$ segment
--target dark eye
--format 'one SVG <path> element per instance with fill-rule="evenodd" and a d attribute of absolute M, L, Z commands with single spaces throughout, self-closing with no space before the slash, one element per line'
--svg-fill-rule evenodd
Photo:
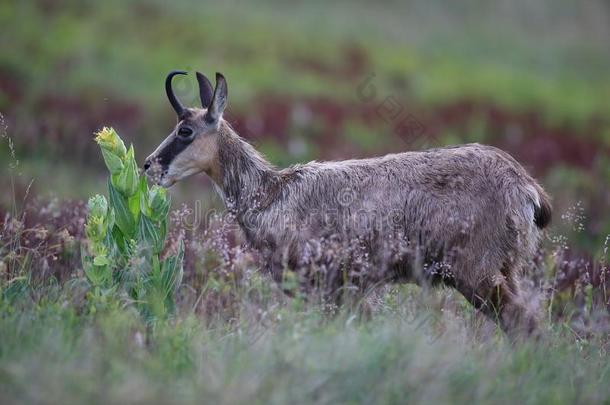
<path fill-rule="evenodd" d="M 178 135 L 182 137 L 187 137 L 191 136 L 193 132 L 190 128 L 186 127 L 181 127 L 178 131 Z"/>

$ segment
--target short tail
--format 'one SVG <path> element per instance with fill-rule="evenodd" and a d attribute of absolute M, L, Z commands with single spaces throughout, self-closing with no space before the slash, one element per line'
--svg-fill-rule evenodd
<path fill-rule="evenodd" d="M 550 202 L 550 197 L 546 193 L 540 186 L 536 185 L 538 196 L 538 204 L 534 204 L 534 222 L 539 229 L 542 229 L 546 227 L 550 224 L 552 217 L 552 206 Z"/>

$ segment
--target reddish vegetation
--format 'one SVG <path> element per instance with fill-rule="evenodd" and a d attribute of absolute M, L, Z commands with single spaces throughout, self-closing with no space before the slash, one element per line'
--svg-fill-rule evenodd
<path fill-rule="evenodd" d="M 53 155 L 69 156 L 72 161 L 85 162 L 97 152 L 92 140 L 92 134 L 102 126 L 108 125 L 131 134 L 140 124 L 142 115 L 138 105 L 109 97 L 102 100 L 86 95 L 60 95 L 55 93 L 45 94 L 26 107 L 19 102 L 23 95 L 23 88 L 16 84 L 10 76 L 0 72 L 0 89 L 7 97 L 4 101 L 5 105 L 0 105 L 0 109 L 4 114 L 10 134 L 19 134 L 12 137 L 18 148 L 27 149 L 31 152 L 42 150 Z M 24 115 L 24 108 L 28 108 L 27 115 Z"/>
<path fill-rule="evenodd" d="M 97 130 L 103 125 L 109 125 L 130 132 L 137 126 L 141 116 L 138 106 L 118 100 L 94 101 L 83 97 L 50 95 L 46 95 L 39 100 L 34 107 L 36 115 L 43 118 L 39 123 L 39 133 L 51 146 L 61 144 L 72 143 L 72 151 L 82 156 L 88 156 L 93 146 L 91 141 L 93 132 Z"/>
<path fill-rule="evenodd" d="M 22 95 L 17 75 L 12 72 L 0 67 L 0 92 L 3 96 L 0 100 L 5 102 L 9 101 L 13 103 L 20 101 Z M 7 100 L 1 100 L 6 96 Z"/>
<path fill-rule="evenodd" d="M 603 123 L 598 120 L 591 119 L 585 131 L 572 129 L 568 126 L 562 127 L 551 127 L 544 123 L 540 113 L 533 111 L 517 113 L 506 110 L 492 103 L 477 102 L 472 100 L 465 100 L 450 104 L 438 109 L 434 115 L 432 122 L 427 123 L 427 127 L 439 134 L 448 129 L 460 129 L 467 132 L 469 123 L 476 119 L 482 120 L 486 125 L 488 133 L 494 135 L 492 143 L 512 153 L 521 161 L 533 167 L 536 171 L 541 172 L 559 163 L 571 165 L 586 169 L 590 169 L 597 153 L 604 153 L 609 150 L 594 138 L 601 131 Z"/>
<path fill-rule="evenodd" d="M 481 121 L 490 137 L 487 141 L 508 151 L 539 174 L 557 164 L 567 164 L 589 170 L 598 153 L 607 153 L 608 149 L 595 139 L 594 135 L 601 130 L 599 122 L 590 122 L 587 133 L 567 127 L 559 128 L 547 126 L 537 112 L 516 113 L 505 110 L 492 103 L 462 100 L 432 109 L 412 107 L 404 101 L 402 117 L 410 116 L 422 126 L 421 131 L 414 133 L 415 137 L 421 136 L 433 144 L 447 131 L 467 136 L 473 122 Z M 320 143 L 321 158 L 332 156 L 337 157 L 333 152 L 333 146 L 339 144 L 347 122 L 356 122 L 383 136 L 389 135 L 403 142 L 389 142 L 393 145 L 400 145 L 399 149 L 415 145 L 412 139 L 406 139 L 396 130 L 401 119 L 391 120 L 380 111 L 379 104 L 365 103 L 341 103 L 327 98 L 297 99 L 276 95 L 265 95 L 258 98 L 257 106 L 246 115 L 233 114 L 230 118 L 239 132 L 248 138 L 256 140 L 270 137 L 284 144 L 298 125 L 296 115 L 305 113 L 310 119 L 308 125 L 314 128 L 315 142 Z M 398 149 L 392 146 L 388 151 Z"/>
<path fill-rule="evenodd" d="M 252 140 L 273 139 L 285 146 L 295 132 L 311 135 L 310 141 L 316 144 L 320 159 L 338 159 L 348 150 L 353 156 L 419 148 L 425 145 L 439 144 L 438 139 L 449 131 L 467 139 L 474 123 L 481 123 L 488 137 L 484 140 L 508 151 L 539 175 L 556 164 L 566 164 L 589 170 L 598 154 L 610 152 L 608 148 L 600 143 L 598 134 L 610 124 L 595 117 L 582 129 L 549 126 L 538 111 L 513 112 L 488 101 L 468 99 L 458 100 L 441 106 L 425 107 L 394 96 L 367 101 L 359 99 L 356 88 L 371 66 L 365 51 L 356 46 L 349 46 L 340 57 L 338 63 L 326 64 L 319 61 L 300 58 L 288 60 L 289 64 L 327 78 L 352 82 L 355 88 L 353 101 L 341 101 L 325 97 L 300 99 L 276 94 L 263 94 L 257 97 L 255 106 L 245 114 L 237 112 L 229 115 L 229 119 L 243 136 Z M 102 125 L 111 125 L 128 134 L 143 129 L 142 114 L 139 106 L 116 98 L 101 100 L 85 95 L 68 95 L 46 94 L 34 102 L 30 116 L 38 117 L 36 122 L 19 122 L 12 119 L 24 112 L 18 110 L 23 93 L 20 81 L 11 71 L 1 70 L 0 75 L 0 89 L 5 96 L 3 111 L 13 132 L 18 132 L 17 145 L 28 144 L 50 149 L 52 153 L 69 154 L 75 158 L 85 159 L 95 152 L 89 135 Z M 346 145 L 343 135 L 348 123 L 357 123 L 380 137 L 380 141 L 376 151 L 358 151 L 354 145 Z M 393 102 L 390 109 L 384 102 Z"/>
<path fill-rule="evenodd" d="M 79 245 L 84 236 L 84 227 L 86 212 L 86 204 L 81 201 L 54 201 L 49 202 L 36 201 L 28 204 L 23 212 L 16 217 L 0 209 L 0 245 L 7 250 L 7 255 L 2 259 L 7 266 L 7 277 L 13 277 L 18 276 L 24 265 L 28 264 L 34 271 L 31 277 L 43 280 L 54 278 L 59 281 L 64 281 L 73 276 L 75 269 L 80 268 L 80 254 Z"/>

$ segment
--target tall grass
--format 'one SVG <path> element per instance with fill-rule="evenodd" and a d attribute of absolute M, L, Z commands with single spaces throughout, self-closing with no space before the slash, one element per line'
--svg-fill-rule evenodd
<path fill-rule="evenodd" d="M 595 265 L 569 257 L 565 239 L 560 238 L 555 250 L 540 253 L 530 283 L 545 299 L 544 337 L 539 341 L 511 343 L 495 326 L 482 317 L 453 290 L 428 290 L 410 286 L 388 285 L 360 293 L 350 305 L 336 307 L 302 296 L 287 297 L 259 266 L 255 253 L 242 245 L 233 224 L 222 216 L 212 217 L 203 230 L 187 227 L 183 210 L 173 212 L 168 244 L 184 238 L 186 247 L 184 283 L 177 293 L 176 316 L 156 323 L 153 333 L 137 308 L 119 299 L 94 313 L 88 310 L 90 287 L 75 255 L 84 239 L 82 229 L 71 235 L 72 223 L 84 224 L 85 210 L 76 218 L 61 205 L 47 205 L 44 211 L 30 206 L 17 219 L 7 213 L 2 230 L 2 273 L 0 279 L 0 402 L 5 403 L 64 403 L 85 402 L 108 403 L 300 403 L 409 402 L 462 403 L 550 403 L 599 402 L 610 396 L 610 366 L 607 360 L 609 317 L 605 283 L 598 283 L 608 263 L 599 260 Z M 64 256 L 73 258 L 42 271 L 43 262 Z M 34 249 L 38 255 L 18 246 L 29 246 L 32 240 L 40 240 Z M 58 245 L 53 240 L 70 237 L 70 244 Z"/>

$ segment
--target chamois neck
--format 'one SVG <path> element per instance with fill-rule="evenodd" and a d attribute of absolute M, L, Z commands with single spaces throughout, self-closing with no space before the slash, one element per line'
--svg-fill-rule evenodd
<path fill-rule="evenodd" d="M 227 206 L 241 212 L 260 204 L 260 200 L 268 196 L 274 186 L 278 171 L 251 145 L 234 132 L 224 121 L 220 131 L 218 154 L 219 156 L 220 178 L 217 185 Z"/>

